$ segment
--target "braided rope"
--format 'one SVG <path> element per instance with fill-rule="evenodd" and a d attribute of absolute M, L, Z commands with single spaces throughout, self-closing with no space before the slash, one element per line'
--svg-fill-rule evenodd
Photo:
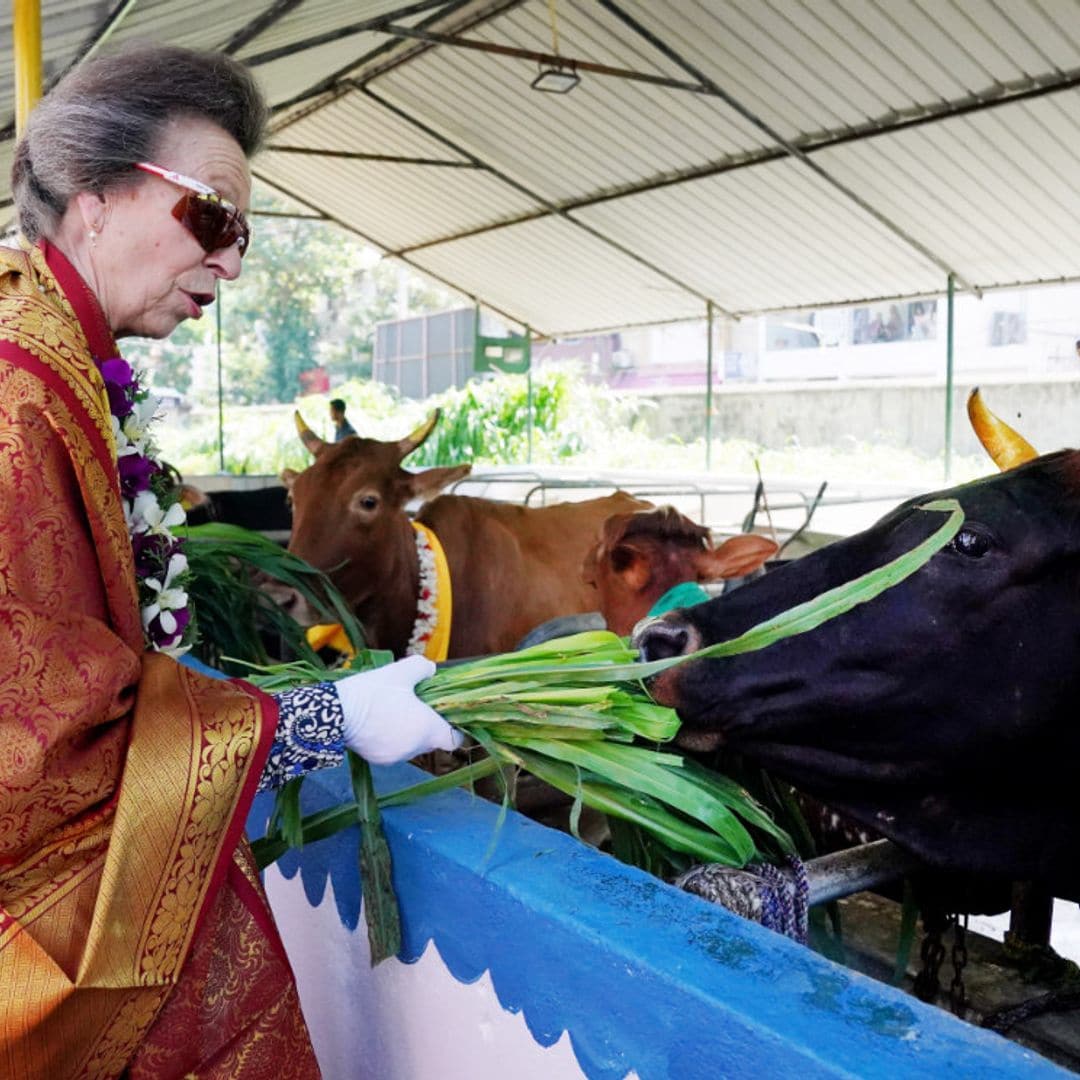
<path fill-rule="evenodd" d="M 715 864 L 700 865 L 692 868 L 673 882 L 676 886 L 718 904 L 739 915 L 805 945 L 807 939 L 809 899 L 809 884 L 804 864 L 796 855 L 786 855 L 787 868 L 765 863 L 752 863 L 741 869 Z"/>

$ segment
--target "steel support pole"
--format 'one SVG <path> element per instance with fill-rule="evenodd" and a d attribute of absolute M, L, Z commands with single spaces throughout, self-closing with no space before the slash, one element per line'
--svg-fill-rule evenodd
<path fill-rule="evenodd" d="M 713 382 L 714 347 L 713 343 L 714 331 L 714 306 L 711 300 L 706 302 L 707 326 L 707 376 L 705 414 L 705 467 L 707 471 L 711 469 L 712 451 Z"/>
<path fill-rule="evenodd" d="M 954 346 L 954 316 L 955 276 L 949 273 L 948 280 L 947 303 L 947 340 L 946 371 L 945 420 L 944 474 L 946 482 L 951 478 L 953 435 Z"/>
<path fill-rule="evenodd" d="M 21 135 L 25 128 L 30 112 L 41 96 L 42 88 L 42 65 L 40 0 L 12 0 L 12 24 L 14 55 L 14 76 L 16 135 Z"/>
<path fill-rule="evenodd" d="M 224 438 L 222 340 L 222 292 L 219 282 L 215 307 L 216 311 L 216 336 L 217 370 L 218 422 L 219 450 L 219 471 L 225 473 Z"/>
<path fill-rule="evenodd" d="M 529 360 L 526 373 L 527 377 L 527 405 L 528 417 L 527 440 L 527 463 L 531 464 L 533 456 L 533 436 L 534 414 L 533 382 L 531 356 L 531 330 L 530 326 L 525 326 L 525 336 L 528 343 L 529 353 Z"/>

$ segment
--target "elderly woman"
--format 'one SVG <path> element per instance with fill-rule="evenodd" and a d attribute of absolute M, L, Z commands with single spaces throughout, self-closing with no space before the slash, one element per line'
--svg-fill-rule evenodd
<path fill-rule="evenodd" d="M 246 1077 L 318 1075 L 290 972 L 240 832 L 255 789 L 340 760 L 345 746 L 380 763 L 455 744 L 450 728 L 414 696 L 412 687 L 433 668 L 419 656 L 369 674 L 271 699 L 238 682 L 206 679 L 154 647 L 179 644 L 187 616 L 170 585 L 184 566 L 151 498 L 153 472 L 140 427 L 146 408 L 115 340 L 133 334 L 162 338 L 212 303 L 219 280 L 238 277 L 248 246 L 249 159 L 262 139 L 267 110 L 249 73 L 226 57 L 145 45 L 82 65 L 42 100 L 16 150 L 12 183 L 25 243 L 0 252 L 0 1073 L 12 1077 Z M 140 605 L 140 578 L 157 558 L 156 603 Z"/>

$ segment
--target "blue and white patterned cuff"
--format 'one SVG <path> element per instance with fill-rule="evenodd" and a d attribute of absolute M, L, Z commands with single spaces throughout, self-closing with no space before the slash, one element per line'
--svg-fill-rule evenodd
<path fill-rule="evenodd" d="M 258 786 L 259 791 L 280 787 L 294 777 L 339 764 L 344 757 L 343 726 L 344 717 L 339 695 L 332 683 L 325 682 L 296 688 L 273 695 L 278 705 L 279 717 L 273 745 Z"/>

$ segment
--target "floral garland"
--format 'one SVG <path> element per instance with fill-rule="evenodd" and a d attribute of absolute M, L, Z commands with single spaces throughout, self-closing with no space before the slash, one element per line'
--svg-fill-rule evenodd
<path fill-rule="evenodd" d="M 438 623 L 436 562 L 434 553 L 427 537 L 421 530 L 415 531 L 420 574 L 418 592 L 417 613 L 411 637 L 406 648 L 406 654 L 424 654 L 428 643 Z"/>
<path fill-rule="evenodd" d="M 158 451 L 150 432 L 160 402 L 140 386 L 138 378 L 128 362 L 118 356 L 99 363 L 108 395 L 115 441 L 123 509 L 132 544 L 142 625 L 147 647 L 178 657 L 190 649 L 196 635 L 186 589 L 190 574 L 182 542 L 170 531 L 187 520 L 168 475 L 157 460 Z"/>

